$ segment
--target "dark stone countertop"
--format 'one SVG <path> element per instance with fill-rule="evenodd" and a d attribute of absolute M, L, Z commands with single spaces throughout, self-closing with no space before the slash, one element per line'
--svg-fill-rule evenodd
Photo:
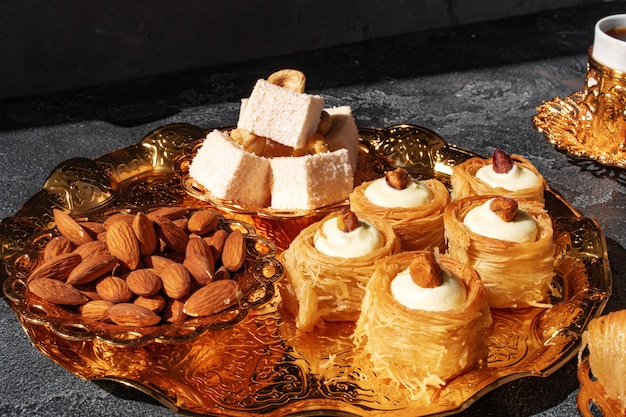
<path fill-rule="evenodd" d="M 564 97 L 583 88 L 587 49 L 592 43 L 593 23 L 603 16 L 626 11 L 625 2 L 606 2 L 448 29 L 410 34 L 345 46 L 247 62 L 239 64 L 109 84 L 53 95 L 0 101 L 0 158 L 3 168 L 0 174 L 0 218 L 12 216 L 42 185 L 48 175 L 60 163 L 72 157 L 95 157 L 134 143 L 155 128 L 176 121 L 207 127 L 231 125 L 237 121 L 240 98 L 248 95 L 255 81 L 280 68 L 301 68 L 307 75 L 307 91 L 323 95 L 329 105 L 350 105 L 359 126 L 384 127 L 400 123 L 418 124 L 433 130 L 450 143 L 488 155 L 497 147 L 525 156 L 537 166 L 552 187 L 584 215 L 595 218 L 605 231 L 613 275 L 613 293 L 605 312 L 626 308 L 626 236 L 623 217 L 626 204 L 626 172 L 558 152 L 530 123 L 538 105 L 556 96 Z M 0 415 L 67 416 L 173 415 L 171 411 L 142 395 L 117 387 L 81 380 L 40 354 L 31 344 L 6 301 L 0 304 Z M 502 386 L 476 402 L 461 415 L 500 416 L 504 415 L 558 417 L 577 415 L 575 400 L 578 388 L 575 358 L 548 378 L 523 378 Z"/>

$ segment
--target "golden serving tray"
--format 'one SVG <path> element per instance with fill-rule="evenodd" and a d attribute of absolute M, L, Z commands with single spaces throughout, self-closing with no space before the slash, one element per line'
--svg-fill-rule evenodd
<path fill-rule="evenodd" d="M 600 411 L 602 416 L 609 417 L 626 416 L 626 413 L 621 410 L 619 402 L 613 398 L 609 397 L 606 393 L 603 386 L 593 377 L 590 367 L 588 356 L 584 356 L 579 362 L 577 370 L 577 377 L 580 384 L 580 389 L 577 395 L 576 401 L 577 407 L 582 417 L 593 417 L 598 415 L 593 407 Z"/>
<path fill-rule="evenodd" d="M 537 114 L 532 117 L 532 122 L 537 131 L 544 134 L 547 140 L 558 149 L 574 156 L 590 158 L 604 165 L 622 168 L 626 168 L 626 158 L 623 152 L 614 153 L 598 145 L 594 146 L 589 140 L 589 127 L 580 122 L 586 118 L 585 114 L 586 110 L 583 104 L 584 92 L 579 91 L 562 98 L 557 97 L 543 103 L 536 108 Z"/>
<path fill-rule="evenodd" d="M 494 325 L 488 341 L 489 353 L 488 362 L 450 381 L 445 387 L 431 392 L 432 402 L 409 400 L 406 392 L 393 390 L 368 369 L 352 367 L 351 323 L 331 323 L 322 331 L 298 334 L 292 318 L 282 311 L 278 292 L 263 308 L 252 310 L 241 322 L 224 330 L 209 331 L 179 342 L 157 341 L 139 345 L 119 346 L 99 338 L 74 332 L 70 337 L 18 301 L 20 286 L 15 284 L 15 277 L 5 272 L 3 286 L 9 302 L 36 348 L 70 372 L 85 379 L 114 381 L 145 392 L 173 410 L 187 414 L 241 416 L 266 415 L 278 417 L 296 413 L 311 415 L 330 410 L 335 415 L 374 415 L 397 416 L 447 415 L 464 410 L 480 397 L 506 383 L 525 376 L 549 376 L 576 355 L 581 343 L 580 338 L 590 319 L 600 315 L 611 293 L 611 278 L 605 239 L 597 221 L 583 216 L 554 191 L 546 189 L 546 206 L 554 221 L 556 251 L 554 283 L 559 292 L 551 309 L 493 310 Z M 42 188 L 15 215 L 0 222 L 0 244 L 4 263 L 15 261 L 29 237 L 49 228 L 52 208 L 61 207 L 86 218 L 92 213 L 124 207 L 144 208 L 167 206 L 205 207 L 212 204 L 194 197 L 180 185 L 189 151 L 208 131 L 188 124 L 173 124 L 156 129 L 138 143 L 91 160 L 80 158 L 68 160 L 54 170 Z M 450 168 L 475 154 L 446 143 L 434 133 L 419 126 L 399 125 L 383 129 L 361 128 L 360 181 L 381 174 L 386 165 L 404 166 L 415 177 L 439 179 L 449 184 Z M 251 223 L 258 233 L 274 241 L 280 250 L 303 228 L 325 214 L 313 212 L 291 217 L 260 215 L 222 206 L 226 217 Z"/>

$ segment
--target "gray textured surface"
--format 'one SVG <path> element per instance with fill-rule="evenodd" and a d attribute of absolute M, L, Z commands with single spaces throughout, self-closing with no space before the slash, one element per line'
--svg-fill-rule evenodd
<path fill-rule="evenodd" d="M 338 2 L 334 0 L 299 1 L 283 0 L 248 1 L 244 0 L 189 0 L 174 2 L 168 0 L 134 1 L 80 1 L 42 2 L 38 0 L 22 0 L 0 4 L 0 50 L 4 59 L 0 71 L 0 98 L 55 92 L 107 82 L 235 62 L 380 38 L 405 33 L 514 16 L 583 3 L 599 3 L 603 0 L 410 0 L 345 0 Z"/>
<path fill-rule="evenodd" d="M 399 123 L 411 123 L 431 128 L 449 142 L 488 155 L 496 147 L 527 156 L 547 178 L 549 185 L 584 214 L 598 220 L 606 235 L 614 278 L 613 294 L 606 311 L 626 308 L 626 237 L 624 216 L 626 203 L 626 171 L 607 168 L 585 159 L 574 159 L 556 150 L 533 128 L 530 120 L 539 104 L 556 96 L 563 97 L 583 87 L 587 47 L 591 44 L 593 22 L 605 15 L 626 10 L 626 2 L 610 2 L 598 7 L 583 6 L 509 20 L 408 35 L 383 40 L 164 77 L 144 79 L 61 94 L 0 102 L 0 216 L 9 217 L 39 189 L 54 166 L 73 156 L 94 157 L 135 142 L 156 127 L 172 122 L 185 122 L 207 127 L 234 124 L 238 115 L 238 99 L 248 93 L 255 80 L 278 68 L 291 66 L 303 69 L 308 76 L 308 91 L 324 95 L 330 105 L 350 105 L 360 126 L 382 127 Z M 173 415 L 169 410 L 127 390 L 80 380 L 40 354 L 30 343 L 5 301 L 0 303 L 0 416 L 109 416 L 132 415 L 161 416 Z M 575 359 L 549 378 L 525 378 L 500 387 L 460 414 L 469 416 L 527 416 L 560 417 L 576 415 L 575 398 L 578 387 Z"/>

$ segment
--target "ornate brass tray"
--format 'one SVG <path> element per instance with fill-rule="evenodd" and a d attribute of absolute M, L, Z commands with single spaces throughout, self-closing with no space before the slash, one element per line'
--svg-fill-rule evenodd
<path fill-rule="evenodd" d="M 577 407 L 580 413 L 584 417 L 593 417 L 598 414 L 591 410 L 593 405 L 600 411 L 602 416 L 625 416 L 626 412 L 622 412 L 618 401 L 608 396 L 603 387 L 593 376 L 590 369 L 588 356 L 581 359 L 578 365 L 577 374 L 578 379 L 581 386 L 577 398 Z"/>
<path fill-rule="evenodd" d="M 613 153 L 599 146 L 591 146 L 588 142 L 586 129 L 591 129 L 580 122 L 585 118 L 584 114 L 585 110 L 583 104 L 584 92 L 575 92 L 564 98 L 556 97 L 538 106 L 536 110 L 537 114 L 533 116 L 532 121 L 536 129 L 545 135 L 546 139 L 558 149 L 578 157 L 587 157 L 608 166 L 626 168 L 626 159 L 623 154 Z"/>
<path fill-rule="evenodd" d="M 483 395 L 516 378 L 550 375 L 578 353 L 581 335 L 589 320 L 601 313 L 611 292 L 611 279 L 605 239 L 599 226 L 593 219 L 584 217 L 549 188 L 546 192 L 546 206 L 554 221 L 557 250 L 554 284 L 558 291 L 551 309 L 493 310 L 494 326 L 489 338 L 490 353 L 487 363 L 451 381 L 443 388 L 432 392 L 431 401 L 410 401 L 404 392 L 391 389 L 368 369 L 351 367 L 352 348 L 350 323 L 334 323 L 320 331 L 304 334 L 297 333 L 292 318 L 282 310 L 278 291 L 264 307 L 251 311 L 241 322 L 224 330 L 210 331 L 177 341 L 154 341 L 140 345 L 118 346 L 98 337 L 86 338 L 69 337 L 23 311 L 20 305 L 8 300 L 36 348 L 73 374 L 90 380 L 112 380 L 147 393 L 175 411 L 187 414 L 241 416 L 259 415 L 284 416 L 295 413 L 311 415 L 325 411 L 338 415 L 375 415 L 398 416 L 447 415 L 462 411 Z M 63 207 L 88 218 L 90 213 L 120 207 L 144 208 L 173 205 L 204 208 L 211 203 L 192 197 L 181 185 L 182 161 L 191 146 L 206 135 L 206 130 L 188 124 L 173 124 L 154 130 L 135 145 L 120 149 L 92 160 L 74 159 L 62 163 L 50 176 L 42 188 L 13 216 L 0 222 L 0 235 L 3 261 L 8 264 L 19 255 L 29 237 L 47 229 L 52 207 Z M 385 165 L 403 166 L 416 177 L 435 177 L 448 182 L 451 167 L 476 154 L 448 144 L 429 130 L 417 126 L 399 125 L 383 129 L 361 128 L 361 179 L 378 175 Z M 274 241 L 280 251 L 304 227 L 319 218 L 322 213 L 283 218 L 224 210 L 225 217 L 248 222 L 261 235 Z M 4 286 L 5 292 L 14 291 L 14 277 L 6 272 Z"/>

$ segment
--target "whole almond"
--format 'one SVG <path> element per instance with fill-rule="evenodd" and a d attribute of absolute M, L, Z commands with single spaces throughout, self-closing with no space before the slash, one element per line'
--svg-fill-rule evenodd
<path fill-rule="evenodd" d="M 127 327 L 146 327 L 155 325 L 159 323 L 162 318 L 151 310 L 143 306 L 130 303 L 118 303 L 120 304 L 115 304 L 108 309 L 108 316 L 110 320 L 119 325 Z"/>
<path fill-rule="evenodd" d="M 205 257 L 213 261 L 213 253 L 211 249 L 204 239 L 200 238 L 190 238 L 186 248 L 185 256 L 188 257 L 192 255 L 200 255 Z"/>
<path fill-rule="evenodd" d="M 205 285 L 213 280 L 215 266 L 213 260 L 199 254 L 191 254 L 185 258 L 183 264 L 187 269 L 198 285 Z"/>
<path fill-rule="evenodd" d="M 39 278 L 29 282 L 28 288 L 32 293 L 41 298 L 56 304 L 65 305 L 80 305 L 89 301 L 88 297 L 72 286 L 56 279 L 44 278 Z"/>
<path fill-rule="evenodd" d="M 165 217 L 156 216 L 154 220 L 157 234 L 167 245 L 173 251 L 184 254 L 189 240 L 189 237 L 185 231 L 180 228 L 171 220 Z"/>
<path fill-rule="evenodd" d="M 207 236 L 202 239 L 207 243 L 207 244 L 213 253 L 213 257 L 216 262 L 220 258 L 223 251 L 224 245 L 227 238 L 229 234 L 224 230 L 218 228 L 211 236 Z"/>
<path fill-rule="evenodd" d="M 232 272 L 238 270 L 243 264 L 246 254 L 246 243 L 244 235 L 239 229 L 235 229 L 230 233 L 226 239 L 222 253 L 222 263 L 225 268 Z"/>
<path fill-rule="evenodd" d="M 181 299 L 174 299 L 168 298 L 166 301 L 165 307 L 162 311 L 161 314 L 164 320 L 169 323 L 174 323 L 184 320 L 188 317 L 184 312 L 185 298 Z"/>
<path fill-rule="evenodd" d="M 162 207 L 155 210 L 149 213 L 148 215 L 153 221 L 158 217 L 163 217 L 168 219 L 173 220 L 183 217 L 187 213 L 188 209 L 184 207 L 176 206 L 172 207 Z"/>
<path fill-rule="evenodd" d="M 105 300 L 91 300 L 79 307 L 79 311 L 84 318 L 93 320 L 98 321 L 104 321 L 108 319 L 107 310 L 114 304 L 110 302 Z"/>
<path fill-rule="evenodd" d="M 164 309 L 166 302 L 165 298 L 161 294 L 157 294 L 152 296 L 146 297 L 141 296 L 136 298 L 133 302 L 133 304 L 140 305 L 149 309 L 154 312 L 158 314 Z"/>
<path fill-rule="evenodd" d="M 110 253 L 118 259 L 121 265 L 131 270 L 135 269 L 139 266 L 141 257 L 140 252 L 139 243 L 130 224 L 123 221 L 119 221 L 111 224 L 108 228 L 106 236 L 106 243 Z"/>
<path fill-rule="evenodd" d="M 44 278 L 54 279 L 63 281 L 68 277 L 72 270 L 80 264 L 82 260 L 81 256 L 72 252 L 60 254 L 53 258 L 38 265 L 31 273 L 28 278 L 29 281 Z"/>
<path fill-rule="evenodd" d="M 103 298 L 97 293 L 95 281 L 90 283 L 81 285 L 72 285 L 78 290 L 85 295 L 91 300 L 100 300 Z"/>
<path fill-rule="evenodd" d="M 182 264 L 174 263 L 159 271 L 159 275 L 162 282 L 162 287 L 165 295 L 174 299 L 178 299 L 186 295 L 191 290 L 191 276 L 188 270 Z"/>
<path fill-rule="evenodd" d="M 134 218 L 132 224 L 132 228 L 136 236 L 139 243 L 140 251 L 141 255 L 148 255 L 153 253 L 156 249 L 158 242 L 157 236 L 153 221 L 144 213 L 137 213 Z"/>
<path fill-rule="evenodd" d="M 221 280 L 212 282 L 194 292 L 185 302 L 184 311 L 187 315 L 194 317 L 206 316 L 217 313 L 237 303 L 241 299 L 241 294 L 237 282 L 232 280 Z"/>
<path fill-rule="evenodd" d="M 222 280 L 229 280 L 231 279 L 231 275 L 229 270 L 222 265 L 216 270 L 214 274 L 213 281 Z"/>
<path fill-rule="evenodd" d="M 73 251 L 75 247 L 73 243 L 63 235 L 59 235 L 52 238 L 46 245 L 44 251 L 44 260 L 46 261 L 51 259 L 57 256 L 64 253 L 68 253 Z"/>
<path fill-rule="evenodd" d="M 114 276 L 107 276 L 96 283 L 96 290 L 103 300 L 109 301 L 113 303 L 124 303 L 130 300 L 132 296 L 132 293 L 124 279 Z"/>
<path fill-rule="evenodd" d="M 158 255 L 152 255 L 147 258 L 146 263 L 147 265 L 155 270 L 157 275 L 160 275 L 163 270 L 169 266 L 177 263 L 177 262 L 167 257 Z"/>
<path fill-rule="evenodd" d="M 184 218 L 182 218 L 178 219 L 172 220 L 173 225 L 174 224 L 180 229 L 184 232 L 187 233 L 187 231 L 188 219 Z"/>
<path fill-rule="evenodd" d="M 153 296 L 161 289 L 162 285 L 161 279 L 152 269 L 142 268 L 130 272 L 126 277 L 126 282 L 129 288 L 134 294 L 145 297 Z"/>
<path fill-rule="evenodd" d="M 105 241 L 95 240 L 76 247 L 73 252 L 79 254 L 82 258 L 84 262 L 88 257 L 103 254 L 110 254 L 109 250 Z"/>
<path fill-rule="evenodd" d="M 106 229 L 107 229 L 114 223 L 119 222 L 123 222 L 132 225 L 132 222 L 135 216 L 134 214 L 128 213 L 114 213 L 104 220 L 103 224 Z"/>
<path fill-rule="evenodd" d="M 68 214 L 58 209 L 53 209 L 53 215 L 55 223 L 59 232 L 77 246 L 90 241 L 93 240 L 92 236 L 74 219 Z"/>
<path fill-rule="evenodd" d="M 100 234 L 104 232 L 106 232 L 106 227 L 102 223 L 90 221 L 83 221 L 79 222 L 80 226 L 88 232 L 92 237 L 96 237 Z"/>
<path fill-rule="evenodd" d="M 89 283 L 106 274 L 109 274 L 114 268 L 118 262 L 117 258 L 110 254 L 96 254 L 88 258 L 75 267 L 69 275 L 66 282 L 72 285 L 77 285 Z"/>
<path fill-rule="evenodd" d="M 195 233 L 199 235 L 204 235 L 212 231 L 217 227 L 219 220 L 217 213 L 211 210 L 198 210 L 193 213 L 189 218 L 187 227 L 190 232 Z"/>

